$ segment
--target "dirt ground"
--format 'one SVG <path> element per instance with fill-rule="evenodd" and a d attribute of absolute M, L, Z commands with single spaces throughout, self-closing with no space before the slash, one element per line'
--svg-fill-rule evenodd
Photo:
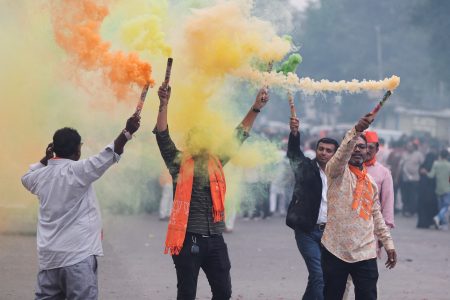
<path fill-rule="evenodd" d="M 176 281 L 175 270 L 170 256 L 162 254 L 167 223 L 159 221 L 157 217 L 152 215 L 139 215 L 137 216 L 104 216 L 104 225 L 105 233 L 104 248 L 105 256 L 99 259 L 99 279 L 100 299 L 112 300 L 117 299 L 176 299 Z M 235 232 L 225 235 L 229 250 L 232 266 L 233 299 L 264 299 L 277 300 L 300 299 L 307 283 L 307 273 L 305 265 L 296 247 L 293 232 L 284 225 L 284 219 L 275 217 L 269 220 L 251 221 L 237 220 Z M 383 264 L 385 260 L 379 262 L 380 278 L 378 283 L 379 291 L 379 299 L 420 299 L 438 300 L 450 299 L 450 232 L 415 229 L 415 218 L 396 217 L 397 228 L 393 232 L 394 239 L 399 257 L 399 263 L 394 270 L 386 270 Z M 35 234 L 5 232 L 0 234 L 0 299 L 32 299 L 37 269 Z M 197 299 L 211 299 L 210 290 L 205 275 L 201 272 L 198 287 Z"/>

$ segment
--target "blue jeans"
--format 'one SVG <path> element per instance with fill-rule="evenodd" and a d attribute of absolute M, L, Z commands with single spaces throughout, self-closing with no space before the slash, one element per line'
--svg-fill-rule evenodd
<path fill-rule="evenodd" d="M 311 232 L 307 233 L 300 230 L 295 230 L 295 236 L 298 248 L 306 264 L 309 273 L 307 286 L 302 299 L 305 300 L 323 300 L 323 295 L 324 283 L 321 262 L 321 239 L 323 234 L 323 230 L 321 230 L 316 226 Z"/>
<path fill-rule="evenodd" d="M 448 223 L 446 216 L 447 211 L 450 204 L 450 193 L 445 193 L 447 194 L 440 195 L 438 196 L 439 210 L 438 215 L 437 215 L 440 221 L 441 225 L 449 224 Z"/>

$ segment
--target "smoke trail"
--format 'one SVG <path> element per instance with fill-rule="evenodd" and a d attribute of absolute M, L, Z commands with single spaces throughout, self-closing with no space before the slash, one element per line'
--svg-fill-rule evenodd
<path fill-rule="evenodd" d="M 166 43 L 166 33 L 164 30 L 164 23 L 167 19 L 168 11 L 168 5 L 167 1 L 161 0 L 151 0 L 149 1 L 137 0 L 123 2 L 119 6 L 114 8 L 122 12 L 127 11 L 130 16 L 121 28 L 121 37 L 125 44 L 135 50 L 138 51 L 148 52 L 150 54 L 157 54 L 161 53 L 165 56 L 171 56 L 172 50 L 171 46 Z"/>
<path fill-rule="evenodd" d="M 55 0 L 51 2 L 51 10 L 54 33 L 56 42 L 69 54 L 71 62 L 88 71 L 95 71 L 100 70 L 106 82 L 111 84 L 117 98 L 122 99 L 126 97 L 130 90 L 130 86 L 133 82 L 141 87 L 148 83 L 153 84 L 151 76 L 151 67 L 149 63 L 141 61 L 136 53 L 132 53 L 126 54 L 120 51 L 112 52 L 110 43 L 103 41 L 100 35 L 100 28 L 103 21 L 109 12 L 107 7 L 104 1 L 84 0 L 73 1 L 69 0 Z"/>
<path fill-rule="evenodd" d="M 262 72 L 248 68 L 244 68 L 233 73 L 234 75 L 242 79 L 251 81 L 259 84 L 266 83 L 271 86 L 294 90 L 300 90 L 308 94 L 319 92 L 341 92 L 358 93 L 363 91 L 376 90 L 394 90 L 400 85 L 400 78 L 394 75 L 381 81 L 365 80 L 359 81 L 355 79 L 351 81 L 330 81 L 325 79 L 318 81 L 316 81 L 308 77 L 300 78 L 295 73 L 288 73 L 287 76 L 273 72 L 270 73 Z"/>

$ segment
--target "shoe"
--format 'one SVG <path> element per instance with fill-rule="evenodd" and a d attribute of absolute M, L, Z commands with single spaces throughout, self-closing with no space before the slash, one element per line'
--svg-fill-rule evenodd
<path fill-rule="evenodd" d="M 448 231 L 449 229 L 449 228 L 448 224 L 443 224 L 445 225 L 442 225 L 438 228 L 443 231 Z"/>
<path fill-rule="evenodd" d="M 433 217 L 434 224 L 436 229 L 439 229 L 440 221 L 438 216 L 434 216 L 436 217 Z"/>

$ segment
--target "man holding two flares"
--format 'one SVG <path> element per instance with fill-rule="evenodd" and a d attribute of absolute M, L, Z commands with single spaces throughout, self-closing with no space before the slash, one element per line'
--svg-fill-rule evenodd
<path fill-rule="evenodd" d="M 202 140 L 211 138 L 213 133 L 203 128 L 193 128 L 188 134 L 186 142 L 187 149 L 183 152 L 177 149 L 169 134 L 167 119 L 167 112 L 171 91 L 171 87 L 165 82 L 159 89 L 158 93 L 160 104 L 156 127 L 154 131 L 161 154 L 173 179 L 174 187 L 174 200 L 167 233 L 165 247 L 165 253 L 170 252 L 176 269 L 177 277 L 177 299 L 189 300 L 196 298 L 197 282 L 200 268 L 205 272 L 212 291 L 212 299 L 230 299 L 232 294 L 230 271 L 231 267 L 227 248 L 222 235 L 225 228 L 224 219 L 224 205 L 226 186 L 223 170 L 223 165 L 229 161 L 230 157 L 217 157 L 202 145 L 208 145 L 208 141 Z M 264 88 L 258 92 L 254 104 L 240 124 L 236 129 L 236 138 L 240 145 L 249 136 L 249 132 L 258 114 L 268 101 L 268 90 Z"/>

